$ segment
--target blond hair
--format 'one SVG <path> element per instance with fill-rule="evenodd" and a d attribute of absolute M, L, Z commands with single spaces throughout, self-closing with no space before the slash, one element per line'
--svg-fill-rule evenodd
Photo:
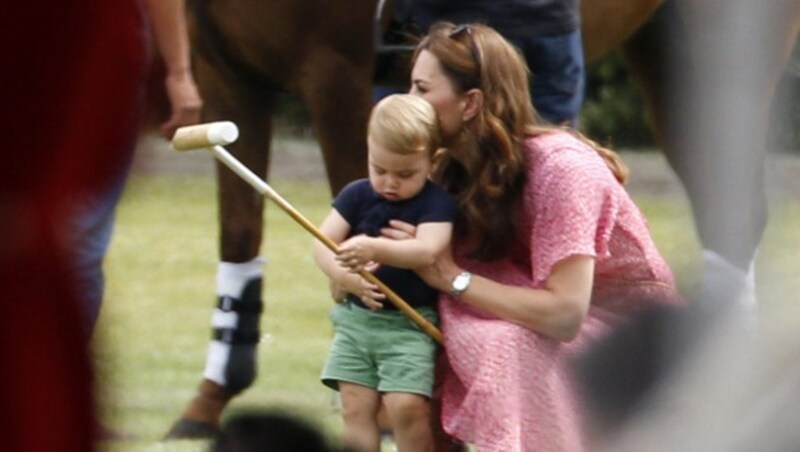
<path fill-rule="evenodd" d="M 393 152 L 404 155 L 425 152 L 431 157 L 440 144 L 441 140 L 438 119 L 434 108 L 425 100 L 420 97 L 408 94 L 393 94 L 384 98 L 374 106 L 370 116 L 368 127 L 368 138 Z"/>

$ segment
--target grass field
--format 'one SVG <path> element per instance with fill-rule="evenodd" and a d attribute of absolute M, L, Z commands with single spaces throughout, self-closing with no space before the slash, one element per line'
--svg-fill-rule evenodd
<path fill-rule="evenodd" d="M 209 322 L 215 298 L 215 276 L 217 261 L 217 232 L 214 182 L 210 175 L 201 173 L 185 175 L 157 174 L 132 177 L 118 213 L 118 222 L 107 264 L 108 294 L 93 347 L 98 372 L 99 400 L 106 424 L 131 436 L 130 440 L 105 443 L 105 451 L 198 451 L 206 449 L 205 441 L 160 442 L 161 438 L 194 393 L 201 376 L 209 335 Z M 331 393 L 319 383 L 318 376 L 332 331 L 326 316 L 332 302 L 327 298 L 326 283 L 311 259 L 311 237 L 273 204 L 268 206 L 266 240 L 262 254 L 267 260 L 265 287 L 266 312 L 262 320 L 263 339 L 259 351 L 259 376 L 253 387 L 234 401 L 225 415 L 247 408 L 286 407 L 312 419 L 334 436 L 340 427 L 337 414 L 331 410 Z M 800 247 L 800 199 L 783 199 L 773 205 L 773 217 L 761 250 L 758 269 L 764 306 L 780 308 L 780 318 L 792 322 L 800 313 L 794 305 L 795 294 L 800 293 L 797 251 Z M 675 271 L 683 291 L 691 294 L 699 276 L 699 252 L 686 201 L 682 198 L 633 194 L 649 219 L 656 242 Z M 327 212 L 329 200 L 327 187 L 322 180 L 297 181 L 274 176 L 272 186 L 316 224 Z"/>

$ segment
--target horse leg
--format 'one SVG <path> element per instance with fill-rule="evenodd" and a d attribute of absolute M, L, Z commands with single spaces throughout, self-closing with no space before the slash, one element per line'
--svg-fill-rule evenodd
<path fill-rule="evenodd" d="M 309 66 L 314 68 L 299 83 L 299 95 L 307 105 L 316 129 L 331 191 L 334 196 L 349 182 L 367 176 L 366 127 L 372 103 L 372 66 L 368 60 L 361 63 L 351 61 L 338 54 L 321 54 L 319 58 L 309 60 Z M 346 109 L 347 113 L 343 115 L 342 109 Z"/>
<path fill-rule="evenodd" d="M 624 57 L 643 87 L 656 123 L 663 125 L 656 132 L 667 159 L 687 190 L 706 263 L 701 297 L 723 300 L 737 299 L 746 309 L 754 308 L 753 262 L 767 222 L 767 205 L 763 176 L 768 105 L 790 47 L 796 33 L 796 12 L 785 8 L 776 22 L 761 21 L 768 28 L 752 30 L 748 27 L 735 45 L 720 37 L 723 29 L 737 29 L 728 20 L 724 25 L 711 17 L 722 11 L 735 11 L 743 5 L 722 5 L 713 13 L 685 9 L 693 7 L 685 2 L 667 2 L 654 21 L 630 40 L 624 48 Z M 740 54 L 759 55 L 759 61 L 740 58 Z M 759 49 L 743 54 L 748 45 Z M 751 10 L 753 19 L 757 19 L 758 10 Z"/>
<path fill-rule="evenodd" d="M 233 172 L 218 162 L 217 169 L 221 261 L 217 273 L 217 288 L 218 302 L 212 318 L 212 340 L 210 344 L 203 379 L 194 398 L 189 402 L 182 415 L 166 435 L 169 439 L 200 437 L 208 437 L 217 431 L 221 413 L 231 399 L 250 385 L 256 376 L 256 346 L 260 336 L 259 326 L 262 307 L 261 292 L 263 276 L 263 262 L 258 255 L 262 239 L 264 198 Z M 240 139 L 227 149 L 241 162 L 256 173 L 268 174 L 272 97 L 250 93 L 243 95 L 240 86 L 235 88 L 229 85 L 202 61 L 197 64 L 197 76 L 202 86 L 214 86 L 203 93 L 207 107 L 204 113 L 204 121 L 231 120 L 238 124 L 242 131 Z"/>
<path fill-rule="evenodd" d="M 704 149 L 708 154 L 705 162 L 699 162 L 693 177 L 708 179 L 699 189 L 703 211 L 698 227 L 704 244 L 705 274 L 702 293 L 704 299 L 725 302 L 732 299 L 744 310 L 750 327 L 755 327 L 757 309 L 754 272 L 754 261 L 767 221 L 767 202 L 764 186 L 764 165 L 769 106 L 797 33 L 797 19 L 800 8 L 796 0 L 779 1 L 762 4 L 740 1 L 719 5 L 726 14 L 719 14 L 719 10 L 709 10 L 707 16 L 690 10 L 699 6 L 686 2 L 687 16 L 711 18 L 712 28 L 706 19 L 688 25 L 694 44 L 691 48 L 696 70 L 688 85 L 687 96 L 706 94 L 701 104 L 684 115 L 688 144 Z"/>
<path fill-rule="evenodd" d="M 699 65 L 692 46 L 696 45 L 684 17 L 675 2 L 667 2 L 651 23 L 636 34 L 623 46 L 623 57 L 642 88 L 655 124 L 655 134 L 669 164 L 686 189 L 700 242 L 706 256 L 714 254 L 744 275 L 748 272 L 766 223 L 766 202 L 761 171 L 763 164 L 763 144 L 752 142 L 751 152 L 746 156 L 747 164 L 737 161 L 736 167 L 729 166 L 729 150 L 719 142 L 709 141 L 701 142 L 700 137 L 689 136 L 695 128 L 688 120 L 706 122 L 710 119 L 697 117 L 696 111 L 703 98 L 701 93 L 697 93 L 698 80 L 705 75 Z M 747 199 L 741 203 L 740 218 L 729 218 L 730 211 L 726 206 L 724 189 L 734 180 L 739 180 L 741 193 L 747 193 Z M 707 279 L 715 272 L 707 266 L 702 285 L 707 286 Z M 720 116 L 714 113 L 708 113 L 715 118 Z M 734 171 L 740 174 L 733 180 Z M 701 291 L 700 296 L 705 299 L 706 294 Z M 733 235 L 737 240 L 728 240 Z M 742 284 L 738 291 L 743 292 Z"/>

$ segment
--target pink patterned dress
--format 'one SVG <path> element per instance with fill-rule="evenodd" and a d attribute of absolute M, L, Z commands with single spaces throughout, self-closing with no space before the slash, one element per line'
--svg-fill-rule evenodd
<path fill-rule="evenodd" d="M 554 132 L 527 140 L 526 147 L 530 153 L 527 183 L 517 221 L 519 234 L 513 255 L 499 261 L 483 262 L 465 259 L 459 243 L 453 244 L 457 262 L 467 270 L 506 284 L 542 288 L 555 264 L 571 255 L 587 255 L 595 258 L 595 277 L 590 309 L 577 338 L 567 343 L 548 338 L 443 295 L 440 301 L 441 321 L 446 353 L 440 370 L 443 426 L 448 433 L 477 447 L 480 452 L 503 451 L 571 452 L 584 450 L 580 404 L 570 374 L 569 361 L 606 333 L 621 319 L 652 303 L 674 303 L 679 301 L 671 272 L 652 241 L 646 220 L 595 150 L 565 132 Z"/>

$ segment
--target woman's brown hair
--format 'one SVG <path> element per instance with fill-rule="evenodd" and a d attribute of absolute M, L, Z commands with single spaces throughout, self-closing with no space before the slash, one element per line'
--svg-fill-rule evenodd
<path fill-rule="evenodd" d="M 538 117 L 530 101 L 527 66 L 520 52 L 493 29 L 482 24 L 456 25 L 446 22 L 439 22 L 431 27 L 428 33 L 418 45 L 412 59 L 413 63 L 422 50 L 430 51 L 439 61 L 443 70 L 458 92 L 465 92 L 477 88 L 483 92 L 483 107 L 463 133 L 472 133 L 479 148 L 444 153 L 438 160 L 432 177 L 456 197 L 463 216 L 456 226 L 456 233 L 467 237 L 469 256 L 483 260 L 492 260 L 506 255 L 516 235 L 515 215 L 526 179 L 526 156 L 523 140 L 558 128 L 547 124 Z M 627 176 L 627 171 L 614 153 L 588 140 L 577 132 L 572 132 L 599 152 L 621 183 Z"/>

